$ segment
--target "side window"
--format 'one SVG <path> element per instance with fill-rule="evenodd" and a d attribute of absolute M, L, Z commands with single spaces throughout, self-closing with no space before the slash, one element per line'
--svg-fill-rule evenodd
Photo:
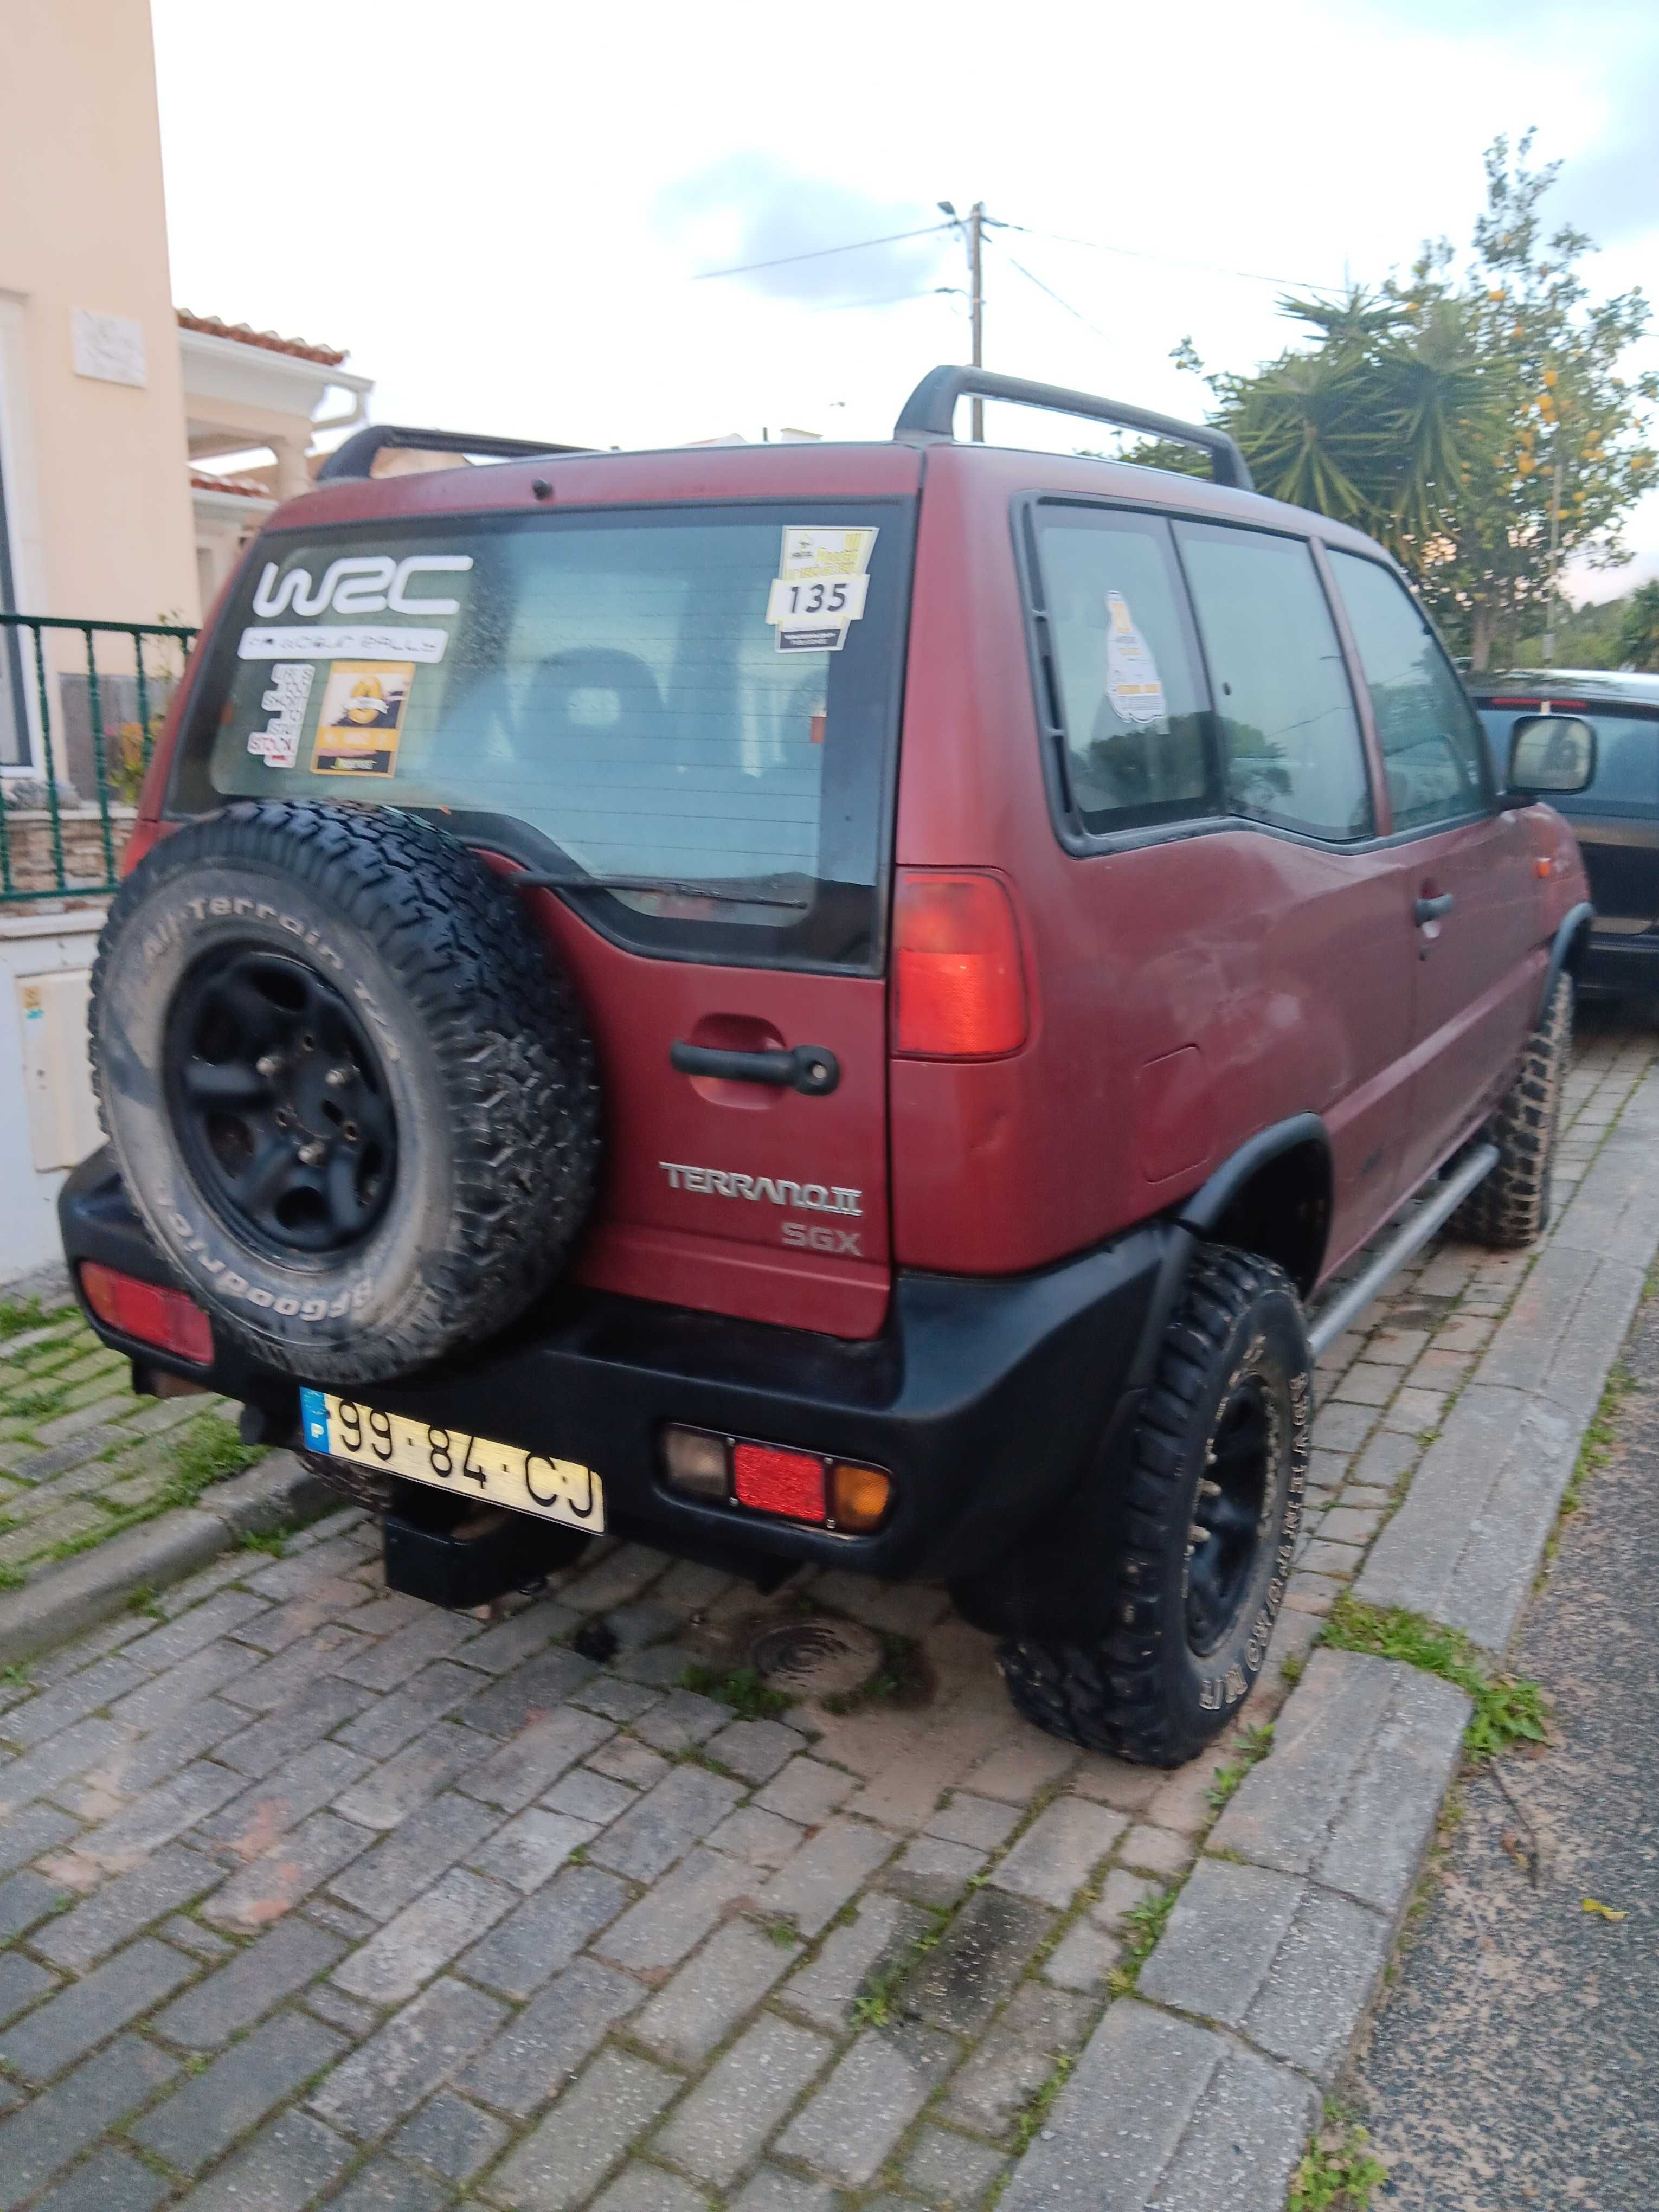
<path fill-rule="evenodd" d="M 1370 836 L 1375 820 L 1361 734 L 1336 631 L 1310 550 L 1302 540 L 1223 526 L 1182 523 L 1176 526 L 1206 653 L 1221 735 L 1227 804 L 1231 812 L 1335 841 L 1348 842 Z"/>
<path fill-rule="evenodd" d="M 1201 683 L 1167 523 L 1157 516 L 1042 503 L 1034 514 L 1040 581 L 1071 801 L 1085 828 L 1097 834 L 1215 812 Z"/>
<path fill-rule="evenodd" d="M 1334 550 L 1329 556 L 1349 616 L 1375 713 L 1396 830 L 1414 830 L 1466 816 L 1487 804 L 1490 795 L 1483 738 L 1473 708 L 1428 623 L 1400 580 L 1378 562 Z"/>

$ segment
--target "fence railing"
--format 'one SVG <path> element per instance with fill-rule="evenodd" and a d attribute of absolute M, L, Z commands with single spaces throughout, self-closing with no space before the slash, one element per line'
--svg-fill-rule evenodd
<path fill-rule="evenodd" d="M 197 630 L 185 625 L 94 621 L 0 612 L 0 904 L 106 892 L 115 888 L 121 852 L 131 830 L 139 785 Z"/>

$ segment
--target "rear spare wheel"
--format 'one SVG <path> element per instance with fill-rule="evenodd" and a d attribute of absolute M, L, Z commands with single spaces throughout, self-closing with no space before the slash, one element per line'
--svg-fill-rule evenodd
<path fill-rule="evenodd" d="M 505 882 L 435 825 L 384 808 L 288 802 L 239 804 L 167 837 L 137 868 L 112 905 L 94 972 L 89 1028 L 99 1109 L 130 1196 L 166 1255 L 221 1329 L 268 1364 L 316 1382 L 358 1383 L 407 1371 L 508 1322 L 549 1283 L 568 1256 L 592 1196 L 599 1143 L 592 1049 L 573 999 Z"/>

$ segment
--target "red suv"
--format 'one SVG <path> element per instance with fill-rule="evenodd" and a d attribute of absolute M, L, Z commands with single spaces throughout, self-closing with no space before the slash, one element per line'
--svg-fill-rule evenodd
<path fill-rule="evenodd" d="M 945 368 L 917 387 L 890 443 L 592 454 L 524 447 L 500 465 L 374 479 L 374 453 L 392 443 L 501 452 L 499 441 L 382 428 L 360 433 L 258 538 L 213 617 L 150 774 L 95 975 L 92 1042 L 108 1146 L 73 1174 L 61 1201 L 65 1244 L 92 1322 L 139 1372 L 192 1379 L 246 1401 L 251 1435 L 299 1443 L 384 1510 L 392 1585 L 470 1606 L 545 1571 L 601 1529 L 775 1583 L 802 1562 L 947 1582 L 964 1613 L 995 1634 L 1015 1704 L 1045 1729 L 1137 1759 L 1175 1764 L 1219 1731 L 1261 1668 L 1292 1558 L 1309 1443 L 1312 1358 L 1398 1258 L 1459 1206 L 1466 1234 L 1522 1243 L 1544 1218 L 1574 969 L 1591 918 L 1573 838 L 1537 793 L 1582 787 L 1594 759 L 1524 745 L 1503 794 L 1461 684 L 1394 566 L 1356 532 L 1259 497 L 1227 437 L 1048 386 Z M 952 441 L 956 401 L 971 391 L 1182 439 L 1207 453 L 1214 479 Z M 1416 1199 L 1358 1286 L 1307 1320 L 1320 1285 Z"/>

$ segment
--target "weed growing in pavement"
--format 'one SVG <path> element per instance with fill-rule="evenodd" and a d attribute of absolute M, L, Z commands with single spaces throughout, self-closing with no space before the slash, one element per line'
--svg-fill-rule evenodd
<path fill-rule="evenodd" d="M 1580 1508 L 1585 1479 L 1608 1463 L 1616 1439 L 1616 1416 L 1623 1401 L 1636 1387 L 1634 1376 L 1622 1362 L 1615 1362 L 1610 1370 L 1598 1408 L 1586 1431 L 1559 1509 L 1563 1518 Z"/>
<path fill-rule="evenodd" d="M 30 1662 L 23 1662 L 0 1668 L 0 1688 L 23 1688 L 28 1686 L 30 1677 Z"/>
<path fill-rule="evenodd" d="M 0 1301 L 0 1342 L 45 1325 L 46 1316 L 38 1295 L 25 1299 Z"/>
<path fill-rule="evenodd" d="M 789 1708 L 790 1698 L 764 1683 L 757 1670 L 751 1668 L 736 1669 L 723 1674 L 708 1666 L 695 1663 L 685 1666 L 678 1680 L 681 1688 L 714 1698 L 732 1707 L 741 1718 L 752 1720 L 776 1717 Z"/>
<path fill-rule="evenodd" d="M 1139 1972 L 1161 1937 L 1179 1893 L 1179 1887 L 1172 1887 L 1136 1904 L 1123 1915 L 1121 1923 L 1127 1941 L 1120 1964 L 1109 1973 L 1108 1984 L 1113 1996 L 1130 1995 L 1136 1986 Z"/>
<path fill-rule="evenodd" d="M 1352 2127 L 1337 2146 L 1318 2142 L 1310 2146 L 1291 2178 L 1286 2212 L 1362 2212 L 1371 2204 L 1372 2191 L 1387 2182 L 1387 2168 L 1368 2151 L 1369 2137 L 1364 2129 Z"/>
<path fill-rule="evenodd" d="M 905 1711 L 927 1704 L 933 1687 L 927 1662 L 916 1639 L 886 1630 L 879 1634 L 884 1653 L 882 1666 L 866 1682 L 854 1690 L 830 1694 L 818 1700 L 824 1711 L 838 1716 L 853 1714 L 875 1705 L 888 1705 Z"/>
<path fill-rule="evenodd" d="M 1236 1792 L 1251 1767 L 1265 1756 L 1271 1746 L 1273 1732 L 1272 1722 L 1243 1729 L 1239 1741 L 1239 1756 L 1232 1761 L 1216 1768 L 1212 1780 L 1206 1793 L 1206 1802 L 1218 1814 Z"/>
<path fill-rule="evenodd" d="M 206 1488 L 215 1482 L 240 1473 L 264 1455 L 263 1448 L 244 1445 L 234 1425 L 217 1414 L 207 1413 L 198 1416 L 180 1431 L 171 1448 L 174 1470 L 163 1495 L 166 1504 L 193 1504 Z"/>
<path fill-rule="evenodd" d="M 1075 2066 L 1075 2054 L 1062 2051 L 1057 2058 L 1048 2078 L 1032 2097 L 1019 2118 L 1015 2130 L 1015 2156 L 1022 2155 L 1035 2138 L 1054 2100 Z"/>
<path fill-rule="evenodd" d="M 167 1618 L 154 1587 L 141 1584 L 131 1592 L 127 1600 L 127 1610 L 160 1620 Z"/>
<path fill-rule="evenodd" d="M 240 1539 L 240 1549 L 264 1553 L 278 1559 L 284 1555 L 287 1538 L 294 1533 L 292 1526 L 285 1525 L 265 1531 L 248 1531 Z"/>
<path fill-rule="evenodd" d="M 1279 1671 L 1281 1679 L 1288 1687 L 1292 1687 L 1301 1680 L 1305 1669 L 1305 1656 L 1298 1653 L 1287 1654 L 1280 1664 Z"/>
<path fill-rule="evenodd" d="M 10 1563 L 0 1563 L 0 1591 L 11 1590 L 21 1588 L 27 1580 L 27 1571 Z"/>
<path fill-rule="evenodd" d="M 1465 1636 L 1404 1609 L 1379 1610 L 1346 1595 L 1338 1600 L 1326 1622 L 1320 1641 L 1329 1646 L 1403 1662 L 1449 1681 L 1474 1699 L 1474 1710 L 1466 1730 L 1464 1751 L 1474 1759 L 1486 1759 L 1510 1749 L 1516 1741 L 1544 1741 L 1547 1734 L 1542 1689 L 1535 1680 L 1490 1673 L 1477 1648 Z"/>
<path fill-rule="evenodd" d="M 796 1929 L 787 1922 L 779 1920 L 769 1924 L 765 1931 L 770 1941 L 781 1948 L 793 1949 L 801 1940 Z"/>
<path fill-rule="evenodd" d="M 68 1393 L 62 1388 L 41 1387 L 20 1392 L 5 1401 L 6 1417 L 32 1424 L 53 1417 L 62 1410 Z"/>
<path fill-rule="evenodd" d="M 868 1977 L 853 2007 L 853 2014 L 862 2025 L 878 2027 L 887 2025 L 891 2016 L 891 2000 L 899 1986 L 920 1960 L 939 1945 L 953 1915 L 951 1907 L 927 1907 L 933 1917 L 933 1926 L 911 1942 L 889 1966 Z"/>

